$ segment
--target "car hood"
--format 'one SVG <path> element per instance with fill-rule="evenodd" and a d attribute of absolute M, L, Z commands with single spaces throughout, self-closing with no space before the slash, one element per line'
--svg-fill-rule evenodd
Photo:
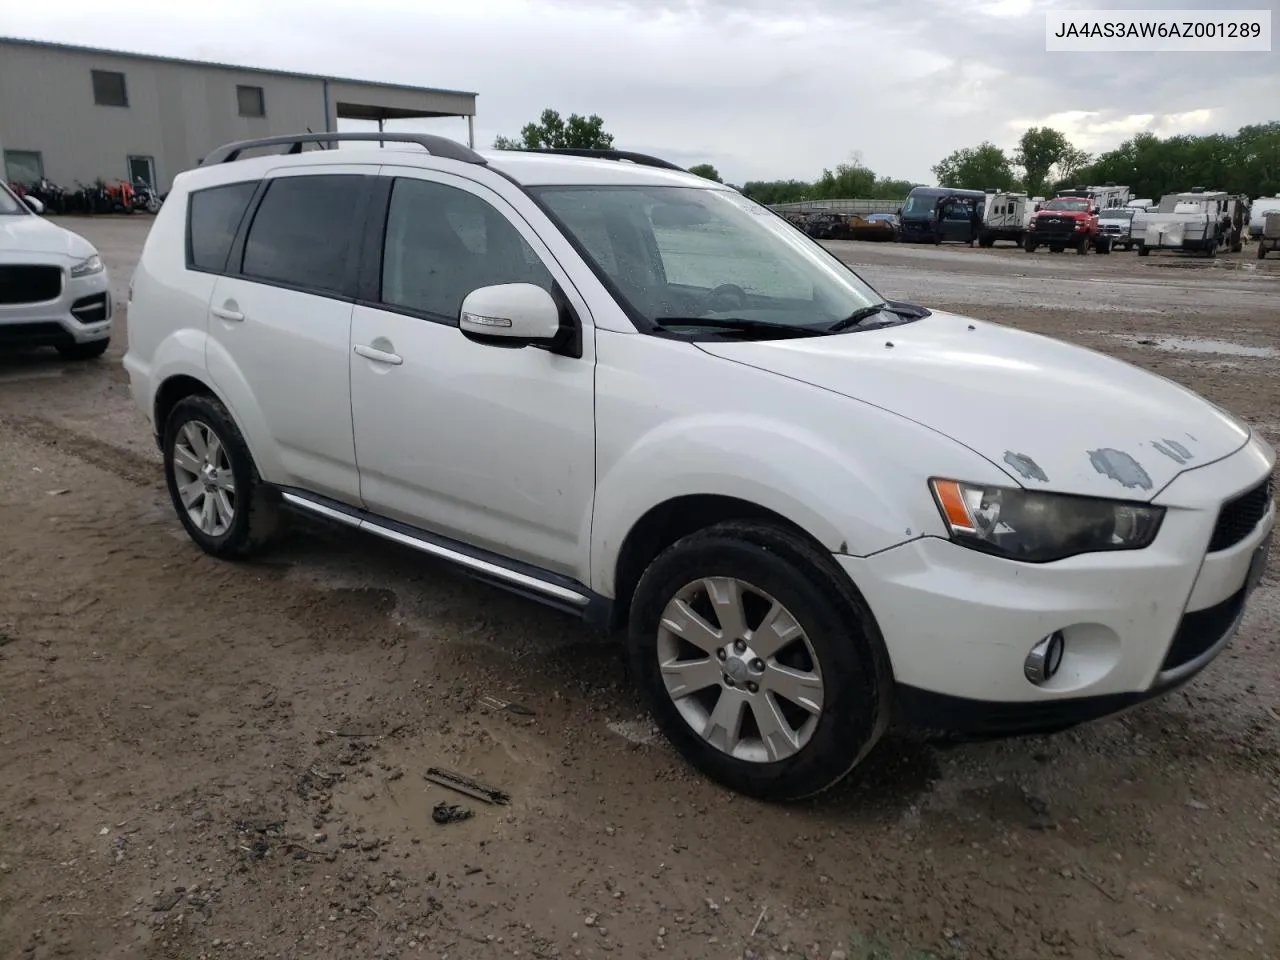
<path fill-rule="evenodd" d="M 830 336 L 768 341 L 698 343 L 708 353 L 847 396 L 920 423 L 974 450 L 1024 485 L 1074 494 L 1149 500 L 1182 471 L 1211 463 L 1240 449 L 1250 438 L 1248 427 L 1198 395 L 1166 379 L 1097 352 L 1032 333 L 936 311 L 927 318 L 897 326 Z"/>
<path fill-rule="evenodd" d="M 79 260 L 92 255 L 96 251 L 87 240 L 38 216 L 19 215 L 15 216 L 0 216 L 0 258 L 6 259 L 12 254 L 44 254 Z"/>

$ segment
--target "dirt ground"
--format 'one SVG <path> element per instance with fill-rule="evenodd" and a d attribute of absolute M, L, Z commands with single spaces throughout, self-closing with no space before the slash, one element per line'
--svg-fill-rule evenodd
<path fill-rule="evenodd" d="M 846 785 L 811 804 L 776 808 L 729 795 L 689 770 L 657 737 L 625 678 L 619 648 L 571 619 L 464 579 L 410 552 L 344 531 L 302 526 L 265 560 L 235 565 L 208 559 L 184 535 L 165 496 L 155 445 L 130 405 L 121 361 L 126 319 L 117 315 L 113 347 L 103 361 L 71 366 L 48 354 L 0 358 L 0 959 L 16 958 L 606 958 L 1133 958 L 1280 957 L 1280 571 L 1272 569 L 1229 651 L 1180 693 L 1068 734 L 943 749 L 894 733 Z M 1280 442 L 1280 260 L 1152 258 L 832 244 L 885 294 L 1032 329 L 1105 350 L 1199 390 Z M 146 232 L 145 220 L 73 221 L 101 249 L 121 295 Z M 474 803 L 424 780 L 431 765 L 463 770 L 509 792 L 509 805 Z M 469 805 L 473 818 L 441 826 L 431 820 L 437 801 Z"/>

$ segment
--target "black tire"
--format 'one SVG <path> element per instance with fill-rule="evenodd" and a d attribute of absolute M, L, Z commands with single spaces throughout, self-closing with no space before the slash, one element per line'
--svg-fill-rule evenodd
<path fill-rule="evenodd" d="M 1079 255 L 1087 255 L 1090 248 L 1090 240 L 1088 236 L 1084 236 L 1075 245 L 1075 252 Z"/>
<path fill-rule="evenodd" d="M 163 430 L 162 451 L 166 484 L 176 512 L 188 534 L 206 553 L 223 558 L 243 558 L 258 552 L 276 537 L 282 526 L 281 500 L 278 492 L 262 481 L 239 429 L 223 404 L 214 397 L 193 394 L 178 402 L 169 414 Z M 224 532 L 215 536 L 202 531 L 194 522 L 183 504 L 174 467 L 175 445 L 182 427 L 192 422 L 203 424 L 215 434 L 226 452 L 234 483 L 233 519 Z"/>
<path fill-rule="evenodd" d="M 1138 255 L 1144 257 L 1149 256 L 1150 252 L 1150 248 L 1143 243 L 1139 243 L 1137 246 Z"/>
<path fill-rule="evenodd" d="M 1111 252 L 1112 248 L 1110 241 L 1105 239 L 1100 239 L 1096 242 L 1095 249 L 1097 254 L 1108 254 Z"/>
<path fill-rule="evenodd" d="M 688 762 L 716 781 L 740 793 L 766 800 L 795 800 L 816 794 L 840 782 L 870 751 L 889 724 L 892 696 L 892 672 L 878 626 L 855 589 L 829 556 L 785 528 L 756 522 L 734 521 L 716 525 L 682 538 L 652 561 L 639 581 L 631 606 L 629 636 L 630 664 L 660 729 Z M 710 576 L 734 577 L 768 594 L 789 610 L 805 631 L 823 679 L 824 705 L 809 740 L 798 752 L 782 760 L 757 762 L 736 758 L 711 745 L 684 719 L 666 689 L 659 666 L 658 627 L 666 605 L 685 585 Z"/>
<path fill-rule="evenodd" d="M 995 239 L 990 235 L 984 235 L 979 238 L 979 245 L 984 248 L 990 248 L 994 246 Z"/>
<path fill-rule="evenodd" d="M 59 354 L 65 359 L 79 361 L 95 359 L 101 357 L 109 347 L 109 337 L 99 340 L 82 343 L 76 343 L 60 345 L 56 348 Z"/>
<path fill-rule="evenodd" d="M 1038 243 L 1032 238 L 1027 238 L 1024 242 L 1023 247 L 1026 252 L 1031 253 L 1035 253 L 1038 247 Z"/>
<path fill-rule="evenodd" d="M 1259 241 L 1257 252 L 1257 260 L 1264 260 L 1267 252 L 1265 244 Z"/>

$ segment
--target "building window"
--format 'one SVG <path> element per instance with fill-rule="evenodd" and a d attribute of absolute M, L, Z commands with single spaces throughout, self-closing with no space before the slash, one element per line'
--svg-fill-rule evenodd
<path fill-rule="evenodd" d="M 239 115 L 243 117 L 265 117 L 265 107 L 263 87 L 238 85 L 236 89 Z"/>
<path fill-rule="evenodd" d="M 124 73 L 96 70 L 91 70 L 94 100 L 97 105 L 127 107 L 128 103 L 125 79 Z"/>
<path fill-rule="evenodd" d="M 44 178 L 42 156 L 39 151 L 14 150 L 5 150 L 3 156 L 6 181 L 28 185 Z"/>

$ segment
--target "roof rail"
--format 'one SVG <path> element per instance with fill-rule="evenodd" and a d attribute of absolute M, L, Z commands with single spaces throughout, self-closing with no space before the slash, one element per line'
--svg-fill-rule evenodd
<path fill-rule="evenodd" d="M 478 164 L 487 164 L 486 160 L 473 150 L 459 142 L 443 136 L 417 133 L 365 132 L 331 132 L 313 133 L 309 132 L 304 134 L 282 135 L 229 143 L 214 149 L 199 162 L 204 165 L 237 161 L 244 150 L 260 147 L 291 145 L 282 155 L 300 154 L 304 143 L 316 143 L 323 148 L 324 144 L 337 141 L 367 141 L 378 142 L 415 143 L 423 147 L 433 156 Z"/>
<path fill-rule="evenodd" d="M 539 153 L 627 161 L 642 165 L 685 172 L 686 170 L 668 161 L 645 154 L 612 149 L 578 148 L 537 148 L 533 149 L 523 149 L 517 152 Z"/>

